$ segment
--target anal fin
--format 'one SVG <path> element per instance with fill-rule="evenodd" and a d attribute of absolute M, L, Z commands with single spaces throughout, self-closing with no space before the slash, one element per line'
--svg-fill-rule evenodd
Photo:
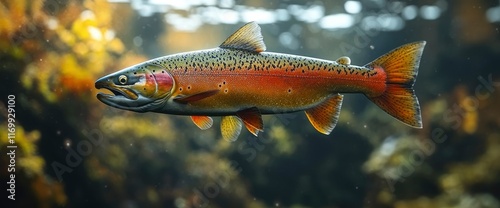
<path fill-rule="evenodd" d="M 202 130 L 205 130 L 209 128 L 213 125 L 213 119 L 211 117 L 207 116 L 191 116 L 191 118 L 194 124 Z"/>
<path fill-rule="evenodd" d="M 263 124 L 262 117 L 260 112 L 257 107 L 253 107 L 237 112 L 237 116 L 241 118 L 247 129 L 247 130 L 255 136 L 258 136 L 258 132 L 263 131 Z"/>
<path fill-rule="evenodd" d="M 315 107 L 305 111 L 306 115 L 310 122 L 317 131 L 324 134 L 329 135 L 336 125 L 338 121 L 339 116 L 343 98 L 343 95 L 337 94 Z"/>
<path fill-rule="evenodd" d="M 242 120 L 237 116 L 223 116 L 221 120 L 221 133 L 224 140 L 231 141 L 231 142 L 236 141 L 241 131 L 242 127 Z"/>

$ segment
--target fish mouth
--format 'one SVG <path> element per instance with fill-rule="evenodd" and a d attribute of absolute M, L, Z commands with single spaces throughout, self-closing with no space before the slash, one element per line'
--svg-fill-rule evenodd
<path fill-rule="evenodd" d="M 99 97 L 110 99 L 116 97 L 123 97 L 127 99 L 134 100 L 135 100 L 139 97 L 135 93 L 129 90 L 120 90 L 115 88 L 107 87 L 104 87 L 100 88 L 96 88 L 98 89 L 102 89 L 102 88 L 106 89 L 112 92 L 112 94 L 108 94 L 101 92 L 100 91 L 97 95 L 99 99 Z"/>
<path fill-rule="evenodd" d="M 108 84 L 108 82 L 103 82 L 105 81 L 98 80 L 95 84 L 95 88 L 98 89 L 106 89 L 110 91 L 112 93 L 106 93 L 100 92 L 97 94 L 97 98 L 101 101 L 109 105 L 115 106 L 117 104 L 123 104 L 124 102 L 137 100 L 139 96 L 139 95 L 132 90 L 129 89 L 125 87 L 119 87 L 115 85 Z"/>
<path fill-rule="evenodd" d="M 137 92 L 132 89 L 129 89 L 130 86 L 118 86 L 111 82 L 106 78 L 102 78 L 96 81 L 95 86 L 98 89 L 105 89 L 110 91 L 110 93 L 99 92 L 96 98 L 105 104 L 116 108 L 138 112 L 145 112 L 151 109 L 156 107 L 156 104 L 161 102 L 155 102 L 155 100 L 144 96 Z"/>

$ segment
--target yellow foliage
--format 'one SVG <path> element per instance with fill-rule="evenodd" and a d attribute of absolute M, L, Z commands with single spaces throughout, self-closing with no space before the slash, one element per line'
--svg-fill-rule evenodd
<path fill-rule="evenodd" d="M 482 155 L 473 163 L 460 163 L 452 165 L 451 166 L 448 173 L 444 175 L 440 181 L 440 184 L 443 190 L 448 191 L 453 191 L 456 189 L 461 190 L 466 189 L 479 183 L 490 183 L 499 181 L 498 175 L 500 174 L 500 164 L 497 159 L 500 158 L 500 152 L 497 150 L 500 149 L 500 134 L 492 134 L 486 137 L 486 149 Z"/>
<path fill-rule="evenodd" d="M 27 8 L 26 4 L 26 0 L 18 0 L 14 1 L 5 1 L 7 2 L 2 1 L 0 4 L 0 37 L 5 38 L 12 38 L 17 30 L 19 25 L 24 25 L 27 19 L 24 13 Z"/>
<path fill-rule="evenodd" d="M 115 32 L 109 28 L 111 24 L 111 12 L 107 1 L 101 0 L 97 1 L 86 1 L 82 7 L 72 2 L 68 2 L 67 6 L 70 11 L 60 12 L 62 19 L 54 18 L 40 11 L 44 2 L 36 1 L 29 4 L 35 7 L 41 7 L 37 11 L 27 9 L 24 1 L 8 4 L 7 8 L 0 7 L 0 37 L 6 37 L 7 42 L 0 41 L 1 47 L 15 57 L 21 57 L 26 50 L 34 60 L 25 68 L 25 72 L 20 76 L 24 87 L 37 90 L 50 102 L 57 102 L 63 97 L 69 95 L 76 95 L 86 100 L 90 99 L 90 91 L 93 87 L 94 80 L 101 75 L 108 65 L 114 64 L 115 60 L 110 53 L 122 53 L 125 49 L 123 43 L 115 36 Z M 23 28 L 32 28 L 37 26 L 36 31 L 46 31 L 44 36 L 37 35 L 35 38 L 43 38 L 43 41 L 24 41 L 21 47 L 11 44 L 9 39 L 16 33 L 20 34 L 20 38 L 34 38 L 27 37 L 28 33 L 23 33 Z M 49 41 L 56 44 L 50 45 L 57 50 L 45 51 L 38 42 Z M 18 19 L 14 27 L 10 25 L 15 17 L 21 12 L 23 17 Z M 62 5 L 55 4 L 53 9 L 61 9 Z M 80 16 L 71 17 L 76 11 Z M 24 15 L 25 11 L 32 15 Z M 30 51 L 36 50 L 34 54 Z M 4 19 L 10 20 L 5 22 Z M 37 86 L 33 86 L 35 82 Z"/>
<path fill-rule="evenodd" d="M 124 179 L 121 175 L 123 171 L 127 168 L 129 159 L 126 153 L 122 147 L 116 144 L 112 144 L 106 147 L 106 151 L 104 158 L 97 156 L 93 155 L 89 157 L 86 161 L 85 165 L 88 170 L 89 177 L 95 180 L 108 180 L 114 186 L 118 187 L 122 185 Z"/>
<path fill-rule="evenodd" d="M 44 161 L 36 152 L 36 142 L 40 137 L 40 133 L 37 131 L 25 132 L 22 126 L 17 124 L 15 128 L 15 137 L 11 140 L 16 143 L 10 143 L 10 140 L 8 136 L 8 132 L 7 128 L 0 128 L 0 146 L 17 145 L 16 153 L 17 165 L 24 170 L 27 174 L 29 176 L 41 174 L 43 173 Z M 7 124 L 2 122 L 0 125 L 3 126 L 7 126 Z"/>
<path fill-rule="evenodd" d="M 88 91 L 89 88 L 93 87 L 94 80 L 94 76 L 89 71 L 84 69 L 81 65 L 77 63 L 75 56 L 69 55 L 63 55 L 61 58 L 61 72 L 59 80 L 61 85 L 64 86 L 63 90 L 69 90 L 70 92 L 80 94 Z"/>
<path fill-rule="evenodd" d="M 190 154 L 186 160 L 186 164 L 188 164 L 187 168 L 187 174 L 201 178 L 206 180 L 210 180 L 219 176 L 223 175 L 231 178 L 236 177 L 238 173 L 236 169 L 231 164 L 229 160 L 221 158 L 216 155 L 208 153 L 198 153 L 196 154 Z"/>
<path fill-rule="evenodd" d="M 34 191 L 35 196 L 40 204 L 39 207 L 53 207 L 52 200 L 56 204 L 62 206 L 66 205 L 67 201 L 67 197 L 64 193 L 64 188 L 62 184 L 58 182 L 48 181 L 42 175 L 38 175 L 34 180 L 34 181 L 31 185 L 31 187 Z"/>
<path fill-rule="evenodd" d="M 169 131 L 169 129 L 173 129 L 171 124 L 167 117 L 159 118 L 159 121 L 152 120 L 151 118 L 131 116 L 106 116 L 101 119 L 100 126 L 104 134 L 109 135 L 122 140 L 132 138 L 136 139 L 153 138 L 158 138 L 162 140 L 167 139 L 176 140 L 175 131 Z"/>
<path fill-rule="evenodd" d="M 455 98 L 460 105 L 464 110 L 463 118 L 463 122 L 461 124 L 461 130 L 466 133 L 471 134 L 475 133 L 477 131 L 479 118 L 478 109 L 479 105 L 473 96 L 469 94 L 468 90 L 466 86 L 458 86 L 455 90 L 454 94 Z"/>
<path fill-rule="evenodd" d="M 294 140 L 283 126 L 279 125 L 280 126 L 272 126 L 270 134 L 271 139 L 275 141 L 276 141 L 276 147 L 279 153 L 282 154 L 290 154 L 294 152 L 296 147 L 295 141 Z"/>
<path fill-rule="evenodd" d="M 26 132 L 23 127 L 16 122 L 15 133 L 15 137 L 11 138 L 8 137 L 8 132 L 7 128 L 0 128 L 0 145 L 4 150 L 7 145 L 16 145 L 16 173 L 22 173 L 24 176 L 16 176 L 16 181 L 18 177 L 23 178 L 27 178 L 31 183 L 27 186 L 32 189 L 37 200 L 41 207 L 50 207 L 53 202 L 59 205 L 64 205 L 68 202 L 62 186 L 59 182 L 47 181 L 44 173 L 45 161 L 37 152 L 37 142 L 41 136 L 39 131 L 35 130 L 30 132 Z M 6 122 L 1 122 L 0 126 L 7 126 Z M 12 144 L 10 139 L 15 142 Z"/>

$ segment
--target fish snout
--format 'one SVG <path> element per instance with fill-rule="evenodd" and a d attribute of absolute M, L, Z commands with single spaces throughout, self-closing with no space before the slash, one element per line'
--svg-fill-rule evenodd
<path fill-rule="evenodd" d="M 119 98 L 121 97 L 132 100 L 137 100 L 139 95 L 127 86 L 118 86 L 112 81 L 112 77 L 106 76 L 105 77 L 99 78 L 95 83 L 95 88 L 98 89 L 104 89 L 102 88 L 109 90 L 113 94 L 107 94 L 100 92 L 96 95 L 102 102 L 104 98 L 105 99 Z"/>
<path fill-rule="evenodd" d="M 103 78 L 98 78 L 100 79 L 96 80 L 95 84 L 95 88 L 97 89 L 106 88 L 104 87 L 109 86 L 109 83 L 110 79 L 106 77 L 101 77 Z"/>

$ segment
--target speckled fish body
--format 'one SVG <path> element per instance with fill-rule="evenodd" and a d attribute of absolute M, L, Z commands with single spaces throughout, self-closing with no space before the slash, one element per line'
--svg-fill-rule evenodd
<path fill-rule="evenodd" d="M 323 60 L 293 55 L 274 53 L 253 53 L 246 51 L 226 49 L 215 49 L 181 54 L 159 58 L 151 61 L 150 64 L 163 66 L 165 72 L 172 76 L 175 84 L 172 90 L 172 97 L 197 94 L 214 90 L 219 92 L 186 106 L 173 100 L 162 108 L 156 111 L 172 114 L 189 115 L 195 114 L 215 116 L 232 115 L 238 111 L 253 107 L 258 108 L 262 114 L 286 113 L 305 110 L 312 107 L 341 92 L 359 92 L 375 96 L 384 92 L 386 86 L 385 79 L 386 75 L 383 70 L 340 64 L 334 61 Z M 156 71 L 157 76 L 161 76 L 161 71 Z"/>
<path fill-rule="evenodd" d="M 350 58 L 344 57 L 332 61 L 294 55 L 266 52 L 259 26 L 253 22 L 247 24 L 234 33 L 219 48 L 177 54 L 161 57 L 132 66 L 104 77 L 96 81 L 96 88 L 105 88 L 111 90 L 114 95 L 99 93 L 97 97 L 104 103 L 117 108 L 139 112 L 155 112 L 180 115 L 188 115 L 199 128 L 204 129 L 211 127 L 213 122 L 211 116 L 222 116 L 221 125 L 222 137 L 228 140 L 236 140 L 243 125 L 254 135 L 263 130 L 261 114 L 272 114 L 305 111 L 310 122 L 320 133 L 329 134 L 336 125 L 343 98 L 339 93 L 362 93 L 386 112 L 408 125 L 418 128 L 422 127 L 419 104 L 412 88 L 416 78 L 418 66 L 425 42 L 417 42 L 404 45 L 363 66 L 350 65 Z"/>

